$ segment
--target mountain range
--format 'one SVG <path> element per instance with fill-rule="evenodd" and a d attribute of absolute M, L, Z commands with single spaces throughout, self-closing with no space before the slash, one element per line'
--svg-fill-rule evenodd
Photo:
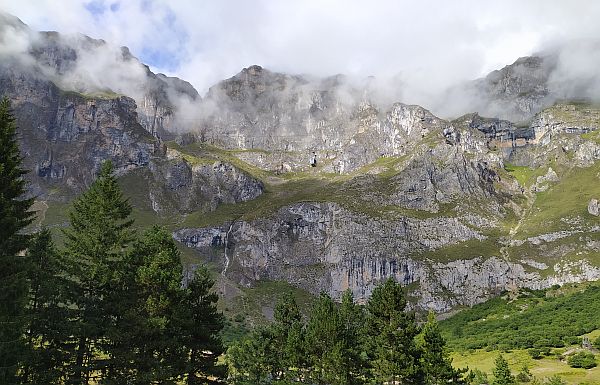
<path fill-rule="evenodd" d="M 33 31 L 14 16 L 0 13 L 0 95 L 10 98 L 17 119 L 30 189 L 40 211 L 38 223 L 61 228 L 69 202 L 90 184 L 103 161 L 111 159 L 134 208 L 138 224 L 162 223 L 187 250 L 186 266 L 208 262 L 219 276 L 219 289 L 228 301 L 244 295 L 243 289 L 267 281 L 281 281 L 314 294 L 324 291 L 337 298 L 348 288 L 363 302 L 377 283 L 392 276 L 408 288 L 412 308 L 442 312 L 478 303 L 502 291 L 522 287 L 541 289 L 557 284 L 600 279 L 600 132 L 600 108 L 595 99 L 595 74 L 581 70 L 574 81 L 563 69 L 583 52 L 599 52 L 596 42 L 579 42 L 520 59 L 482 78 L 450 88 L 431 106 L 410 105 L 390 98 L 374 77 L 358 80 L 341 75 L 324 78 L 278 73 L 254 64 L 213 86 L 202 96 L 185 80 L 154 73 L 124 48 L 85 36 Z"/>

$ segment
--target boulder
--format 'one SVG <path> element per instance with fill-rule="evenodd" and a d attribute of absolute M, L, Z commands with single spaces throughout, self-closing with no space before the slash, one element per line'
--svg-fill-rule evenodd
<path fill-rule="evenodd" d="M 598 216 L 600 215 L 598 199 L 591 199 L 589 203 L 588 204 L 588 211 L 591 215 Z"/>

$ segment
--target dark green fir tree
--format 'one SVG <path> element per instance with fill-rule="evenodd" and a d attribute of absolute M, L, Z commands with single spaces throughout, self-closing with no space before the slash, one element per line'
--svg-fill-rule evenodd
<path fill-rule="evenodd" d="M 17 382 L 17 372 L 27 350 L 24 335 L 27 319 L 25 311 L 28 299 L 27 270 L 24 253 L 27 247 L 28 237 L 23 233 L 23 229 L 32 222 L 32 214 L 30 210 L 33 200 L 25 198 L 26 190 L 26 183 L 23 178 L 26 172 L 22 167 L 22 159 L 16 137 L 16 123 L 11 111 L 9 99 L 5 98 L 0 102 L 0 384 L 13 384 Z"/>
<path fill-rule="evenodd" d="M 421 361 L 421 365 L 424 376 L 424 383 L 428 385 L 439 385 L 451 383 L 454 384 L 465 384 L 461 376 L 465 371 L 455 369 L 452 365 L 452 361 L 446 348 L 446 343 L 441 334 L 433 312 L 429 312 L 427 323 L 423 326 L 420 337 Z"/>
<path fill-rule="evenodd" d="M 64 230 L 65 240 L 64 259 L 65 273 L 68 279 L 63 299 L 65 306 L 69 311 L 65 340 L 68 357 L 66 364 L 69 384 L 88 384 L 92 380 L 91 376 L 100 373 L 110 377 L 111 349 L 113 344 L 109 337 L 116 317 L 117 307 L 120 301 L 118 290 L 123 270 L 123 260 L 133 236 L 130 204 L 124 197 L 113 174 L 111 161 L 106 161 L 102 165 L 98 176 L 89 189 L 74 201 L 73 208 L 69 214 L 71 226 Z"/>
<path fill-rule="evenodd" d="M 61 304 L 61 291 L 63 286 L 62 267 L 49 230 L 44 228 L 32 238 L 27 254 L 29 269 L 28 275 L 30 288 L 29 303 L 27 311 L 28 323 L 26 338 L 28 349 L 28 353 L 24 361 L 21 378 L 23 383 L 40 384 L 56 384 L 60 382 L 64 374 L 61 369 L 64 358 L 61 342 L 65 331 L 66 310 Z"/>
<path fill-rule="evenodd" d="M 515 385 L 516 383 L 515 377 L 512 374 L 509 367 L 507 362 L 501 354 L 495 359 L 495 366 L 493 370 L 493 374 L 494 378 L 492 385 Z"/>
<path fill-rule="evenodd" d="M 406 311 L 406 300 L 402 286 L 390 278 L 374 289 L 372 295 L 367 304 L 368 315 L 366 328 L 368 337 L 367 351 L 371 362 L 371 374 L 376 383 L 423 384 L 419 353 L 415 339 L 419 332 L 414 315 Z"/>

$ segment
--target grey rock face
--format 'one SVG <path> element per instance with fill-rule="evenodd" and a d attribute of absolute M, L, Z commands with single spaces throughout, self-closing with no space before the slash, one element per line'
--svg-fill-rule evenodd
<path fill-rule="evenodd" d="M 249 222 L 241 221 L 215 228 L 197 229 L 184 229 L 174 232 L 174 238 L 222 261 L 223 246 L 227 237 L 230 263 L 225 272 L 242 284 L 250 284 L 258 279 L 285 280 L 315 293 L 324 290 L 338 297 L 344 289 L 350 288 L 359 299 L 367 299 L 374 284 L 380 281 L 382 277 L 395 276 L 405 283 L 411 283 L 419 278 L 413 266 L 417 261 L 410 261 L 411 265 L 407 266 L 407 256 L 418 251 L 435 250 L 447 245 L 473 239 L 485 239 L 482 235 L 471 229 L 456 218 L 436 218 L 419 220 L 407 217 L 396 221 L 376 219 L 350 212 L 334 204 L 301 203 L 283 208 L 272 217 Z"/>
<path fill-rule="evenodd" d="M 25 166 L 35 172 L 28 175 L 32 193 L 42 198 L 65 199 L 83 190 L 93 179 L 103 160 L 111 159 L 118 173 L 147 165 L 152 155 L 161 153 L 159 143 L 142 128 L 137 121 L 136 105 L 132 98 L 120 97 L 110 99 L 90 98 L 74 93 L 63 92 L 50 82 L 26 76 L 10 68 L 2 67 L 0 71 L 0 92 L 10 98 L 18 122 L 21 146 L 25 159 Z M 51 191 L 58 191 L 53 198 Z"/>
<path fill-rule="evenodd" d="M 328 171 L 343 173 L 352 171 L 382 156 L 397 156 L 409 152 L 412 144 L 433 133 L 440 134 L 446 123 L 421 107 L 397 103 L 384 110 L 372 103 L 366 89 L 354 88 L 341 76 L 315 80 L 271 72 L 258 66 L 253 66 L 245 69 L 239 74 L 212 87 L 202 103 L 206 111 L 212 111 L 203 122 L 197 140 L 233 149 L 261 149 L 280 154 L 273 158 L 256 160 L 273 171 L 290 169 L 295 170 L 308 165 L 308 157 L 316 150 L 319 159 L 325 163 Z M 303 160 L 298 164 L 298 151 Z"/>
<path fill-rule="evenodd" d="M 519 121 L 527 119 L 549 104 L 550 92 L 548 82 L 551 73 L 556 64 L 556 58 L 550 56 L 540 57 L 533 56 L 531 57 L 523 57 L 500 70 L 494 71 L 474 84 L 477 94 L 487 99 L 487 104 L 482 105 L 480 111 L 489 116 L 496 116 L 515 121 Z"/>
<path fill-rule="evenodd" d="M 467 240 L 484 240 L 483 236 L 466 226 L 460 219 L 452 218 L 423 219 L 403 218 L 397 221 L 379 220 L 352 213 L 334 204 L 302 203 L 283 208 L 272 217 L 248 222 L 242 221 L 213 228 L 179 230 L 173 234 L 174 238 L 209 255 L 215 260 L 223 262 L 225 240 L 228 246 L 227 254 L 230 261 L 223 273 L 243 284 L 249 285 L 258 280 L 284 280 L 316 294 L 324 290 L 336 298 L 340 297 L 344 290 L 350 289 L 359 301 L 367 300 L 376 284 L 389 277 L 393 277 L 408 287 L 417 299 L 415 306 L 421 309 L 432 309 L 439 312 L 447 311 L 458 305 L 474 305 L 513 285 L 540 289 L 559 283 L 600 278 L 600 269 L 587 265 L 581 270 L 562 264 L 553 267 L 555 273 L 546 278 L 538 272 L 532 272 L 522 264 L 507 261 L 496 255 L 483 255 L 478 258 L 440 262 L 416 257 L 420 250 L 438 249 Z M 547 269 L 546 265 L 535 264 L 540 269 Z"/>
<path fill-rule="evenodd" d="M 148 165 L 151 172 L 150 185 L 150 200 L 154 211 L 162 213 L 178 213 L 183 214 L 195 211 L 207 212 L 215 210 L 219 204 L 230 204 L 248 201 L 256 198 L 264 192 L 264 184 L 229 164 L 218 162 L 207 164 L 191 165 L 184 159 L 173 151 L 169 151 L 167 159 L 155 159 Z"/>
<path fill-rule="evenodd" d="M 18 66 L 23 74 L 52 82 L 62 89 L 90 95 L 103 94 L 116 96 L 125 95 L 132 97 L 136 102 L 137 120 L 153 136 L 169 137 L 186 122 L 175 118 L 178 113 L 182 119 L 185 114 L 184 108 L 200 99 L 198 93 L 188 82 L 161 74 L 155 74 L 130 53 L 127 47 L 112 47 L 104 41 L 83 35 L 62 35 L 56 32 L 34 32 L 16 18 L 2 13 L 0 18 L 6 21 L 5 27 L 12 33 L 16 28 L 20 39 L 29 40 L 25 52 L 17 52 L 10 57 L 19 61 Z M 0 27 L 0 35 L 6 31 Z"/>

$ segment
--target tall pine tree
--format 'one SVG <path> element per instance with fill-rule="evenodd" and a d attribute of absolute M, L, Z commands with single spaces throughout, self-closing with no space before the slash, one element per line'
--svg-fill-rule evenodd
<path fill-rule="evenodd" d="M 223 326 L 223 316 L 216 310 L 217 295 L 211 291 L 214 283 L 207 269 L 201 266 L 196 269 L 187 283 L 183 285 L 181 255 L 172 237 L 165 229 L 156 226 L 145 231 L 140 239 L 136 241 L 126 260 L 127 268 L 119 284 L 121 292 L 114 331 L 110 336 L 112 343 L 112 365 L 116 370 L 111 379 L 133 384 L 170 383 L 186 378 L 189 385 L 203 383 L 210 377 L 218 374 L 215 366 L 217 358 L 223 351 L 219 334 Z"/>
<path fill-rule="evenodd" d="M 441 334 L 433 312 L 429 312 L 428 321 L 423 327 L 420 337 L 421 359 L 421 364 L 424 375 L 424 383 L 428 385 L 439 385 L 451 383 L 456 384 L 465 384 L 461 376 L 466 370 L 458 370 L 452 367 L 452 360 L 446 348 L 446 343 Z"/>
<path fill-rule="evenodd" d="M 63 375 L 61 369 L 64 358 L 61 345 L 61 337 L 64 333 L 66 314 L 66 309 L 61 305 L 60 292 L 62 285 L 62 268 L 49 230 L 44 228 L 34 236 L 27 253 L 29 268 L 30 295 L 27 313 L 28 317 L 28 324 L 26 336 L 28 351 L 22 370 L 22 382 L 36 384 L 58 384 Z"/>
<path fill-rule="evenodd" d="M 414 314 L 406 312 L 406 301 L 402 287 L 391 278 L 374 289 L 372 295 L 367 304 L 368 315 L 367 319 L 366 330 L 368 337 L 368 344 L 367 349 L 371 363 L 372 375 L 377 383 L 386 383 L 391 382 L 407 384 L 422 384 L 423 380 L 419 362 L 419 352 L 417 348 L 415 338 L 420 333 L 415 321 Z"/>
<path fill-rule="evenodd" d="M 306 327 L 306 349 L 309 362 L 309 371 L 311 380 L 318 384 L 325 384 L 340 385 L 350 383 L 351 372 L 347 354 L 348 347 L 345 338 L 345 326 L 337 306 L 327 294 L 322 293 L 312 310 L 310 319 Z"/>
<path fill-rule="evenodd" d="M 186 355 L 185 348 L 180 339 L 184 332 L 181 328 L 178 320 L 182 313 L 181 305 L 184 299 L 180 255 L 170 235 L 160 227 L 154 227 L 144 232 L 135 243 L 127 258 L 130 273 L 124 275 L 120 283 L 123 298 L 118 313 L 117 327 L 112 337 L 114 366 L 118 367 L 116 379 L 134 384 L 168 383 L 182 377 L 185 370 Z"/>
<path fill-rule="evenodd" d="M 342 325 L 341 338 L 343 342 L 343 348 L 344 366 L 347 373 L 345 380 L 349 384 L 360 383 L 365 374 L 366 363 L 362 354 L 362 350 L 364 343 L 363 327 L 365 320 L 363 309 L 354 302 L 354 298 L 352 293 L 349 289 L 344 292 L 339 310 L 339 314 Z"/>
<path fill-rule="evenodd" d="M 508 365 L 508 363 L 500 353 L 495 361 L 495 366 L 493 370 L 494 382 L 493 380 L 492 385 L 515 385 L 516 383 L 515 377 L 512 374 Z"/>
<path fill-rule="evenodd" d="M 28 295 L 27 278 L 27 267 L 23 253 L 27 246 L 28 237 L 21 232 L 32 220 L 32 212 L 29 211 L 34 200 L 25 198 L 26 184 L 23 178 L 26 172 L 22 167 L 22 159 L 16 138 L 16 127 L 15 120 L 11 113 L 9 100 L 5 97 L 0 103 L 0 384 L 15 384 L 19 363 L 23 358 L 26 351 L 24 336 L 26 322 L 25 309 Z"/>
<path fill-rule="evenodd" d="M 70 227 L 64 230 L 65 240 L 65 269 L 69 280 L 63 301 L 69 310 L 68 331 L 65 341 L 70 343 L 67 350 L 69 357 L 69 384 L 88 384 L 94 375 L 110 372 L 109 362 L 111 342 L 108 337 L 119 300 L 117 290 L 123 266 L 122 262 L 127 248 L 133 237 L 130 205 L 124 197 L 113 174 L 111 161 L 106 161 L 102 165 L 98 176 L 89 189 L 76 200 L 70 213 Z"/>
<path fill-rule="evenodd" d="M 304 368 L 306 363 L 304 344 L 304 327 L 300 310 L 292 293 L 287 291 L 278 302 L 275 307 L 274 312 L 274 324 L 271 326 L 276 343 L 276 347 L 279 351 L 276 353 L 279 361 L 278 367 L 282 379 L 292 381 L 299 376 L 298 372 Z"/>

